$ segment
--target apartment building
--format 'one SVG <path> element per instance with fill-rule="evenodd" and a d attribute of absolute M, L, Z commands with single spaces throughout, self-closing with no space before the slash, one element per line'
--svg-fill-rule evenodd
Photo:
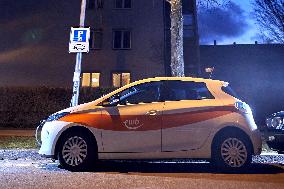
<path fill-rule="evenodd" d="M 83 55 L 82 72 L 82 87 L 112 86 L 117 87 L 127 84 L 132 81 L 150 77 L 163 76 L 170 76 L 170 54 L 171 49 L 170 38 L 170 4 L 165 0 L 88 0 L 85 25 L 91 27 L 91 39 L 90 41 L 91 49 L 89 53 Z M 199 69 L 198 50 L 198 36 L 196 18 L 196 9 L 195 0 L 183 0 L 184 34 L 184 45 L 185 71 L 186 75 L 197 75 Z"/>
<path fill-rule="evenodd" d="M 82 61 L 82 87 L 108 87 L 113 86 L 117 87 L 139 79 L 158 76 L 169 76 L 171 72 L 170 67 L 171 42 L 170 29 L 170 4 L 165 0 L 87 0 L 85 25 L 91 27 L 91 49 L 89 53 L 84 53 Z M 1 29 L 2 35 L 0 49 L 0 86 L 39 86 L 72 87 L 72 81 L 75 63 L 75 54 L 68 53 L 68 48 L 70 28 L 79 26 L 81 0 L 71 0 L 65 1 L 51 0 L 47 1 L 42 0 L 35 4 L 30 1 L 22 1 L 18 3 L 11 1 L 3 6 L 0 15 L 12 18 L 2 21 Z M 198 71 L 198 37 L 197 30 L 195 0 L 183 0 L 184 28 L 184 45 L 185 71 L 187 75 L 196 75 Z"/>

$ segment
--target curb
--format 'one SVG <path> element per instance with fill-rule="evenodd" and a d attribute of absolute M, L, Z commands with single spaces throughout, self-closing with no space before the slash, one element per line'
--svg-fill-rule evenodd
<path fill-rule="evenodd" d="M 3 136 L 18 136 L 31 137 L 35 136 L 35 130 L 18 130 L 10 129 L 8 130 L 0 130 L 0 137 Z"/>

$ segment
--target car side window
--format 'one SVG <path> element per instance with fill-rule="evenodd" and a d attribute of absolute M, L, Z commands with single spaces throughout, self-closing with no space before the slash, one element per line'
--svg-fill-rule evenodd
<path fill-rule="evenodd" d="M 121 101 L 127 103 L 133 104 L 144 103 L 158 102 L 160 98 L 160 82 L 148 82 L 150 83 L 145 83 L 132 87 L 134 88 L 133 92 L 127 95 L 121 96 Z"/>
<path fill-rule="evenodd" d="M 205 83 L 201 82 L 185 81 L 168 81 L 167 84 L 167 88 L 164 93 L 165 93 L 164 96 L 165 101 L 170 101 L 189 100 L 197 100 L 210 99 L 214 99 L 213 95 L 210 92 L 207 87 Z"/>
<path fill-rule="evenodd" d="M 108 99 L 103 102 L 104 106 L 115 106 L 118 104 L 124 105 L 129 104 L 147 103 L 156 102 L 160 101 L 160 88 L 161 82 L 157 81 L 158 82 L 150 82 L 137 85 L 131 87 L 121 92 L 114 95 Z"/>

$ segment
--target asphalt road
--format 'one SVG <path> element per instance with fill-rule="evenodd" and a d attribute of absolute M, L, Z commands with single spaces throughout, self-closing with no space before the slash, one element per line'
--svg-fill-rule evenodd
<path fill-rule="evenodd" d="M 254 189 L 255 188 L 284 189 L 284 155 L 280 156 L 274 155 L 263 155 L 255 158 L 254 163 L 250 169 L 240 172 L 232 174 L 225 174 L 203 161 L 196 163 L 181 162 L 177 163 L 171 162 L 165 162 L 161 163 L 153 162 L 142 162 L 138 163 L 122 162 L 105 162 L 93 170 L 86 172 L 72 172 L 62 169 L 58 166 L 58 162 L 53 162 L 52 160 L 39 157 L 36 150 L 0 150 L 0 189 L 5 188 L 42 188 L 101 188 L 105 189 L 110 188 L 121 188 L 125 189 L 132 188 L 144 189 L 153 188 L 174 188 L 183 189 L 190 188 L 203 189 L 212 188 L 216 189 L 221 188 L 231 189 L 235 188 L 239 189 L 244 188 Z M 32 136 L 34 131 L 19 131 L 16 136 Z M 6 136 L 11 135 L 15 136 L 15 130 L 5 131 L 1 130 L 0 135 Z"/>
<path fill-rule="evenodd" d="M 134 188 L 142 189 L 155 188 L 170 188 L 176 189 L 195 188 L 206 189 L 212 188 L 216 189 L 220 188 L 224 188 L 228 189 L 235 188 L 239 189 L 244 188 L 254 189 L 255 188 L 284 189 L 284 167 L 279 164 L 270 165 L 265 163 L 261 163 L 253 164 L 249 170 L 232 174 L 226 174 L 219 172 L 208 163 L 175 163 L 171 162 L 165 163 L 148 163 L 142 162 L 138 163 L 122 162 L 105 162 L 95 169 L 88 172 L 70 172 L 58 167 L 58 162 L 54 162 L 49 159 L 39 159 L 21 158 L 16 160 L 3 158 L 0 162 L 0 188 L 90 188 L 101 188 L 105 189 L 112 188 L 119 188 L 123 189 Z"/>

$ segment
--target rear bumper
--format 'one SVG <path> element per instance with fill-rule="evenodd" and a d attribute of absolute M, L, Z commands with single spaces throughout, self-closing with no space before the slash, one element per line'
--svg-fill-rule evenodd
<path fill-rule="evenodd" d="M 252 132 L 252 133 L 250 137 L 251 137 L 251 139 L 253 146 L 254 151 L 254 155 L 260 155 L 262 150 L 262 143 L 261 134 L 259 130 L 258 129 L 253 131 Z"/>

